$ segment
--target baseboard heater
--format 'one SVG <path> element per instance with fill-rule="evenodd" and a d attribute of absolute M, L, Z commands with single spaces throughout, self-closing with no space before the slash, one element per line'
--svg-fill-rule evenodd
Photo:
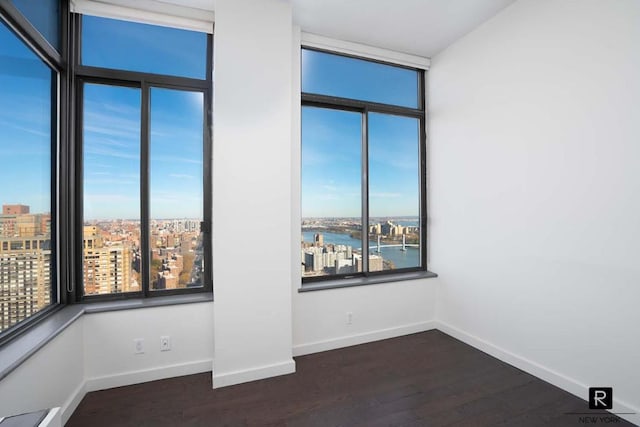
<path fill-rule="evenodd" d="M 60 408 L 56 408 L 52 409 L 48 409 L 12 416 L 4 417 L 0 417 L 0 427 L 62 427 L 62 424 L 60 414 Z"/>

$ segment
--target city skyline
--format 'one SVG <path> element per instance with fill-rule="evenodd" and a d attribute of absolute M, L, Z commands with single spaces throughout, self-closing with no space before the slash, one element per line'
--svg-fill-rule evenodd
<path fill-rule="evenodd" d="M 412 268 L 420 266 L 420 225 L 412 216 L 410 221 L 402 221 L 402 217 L 397 217 L 400 221 L 392 221 L 388 218 L 370 222 L 365 233 L 358 221 L 346 221 L 342 218 L 320 219 L 303 219 L 301 241 L 302 278 L 356 273 L 362 271 L 362 257 L 368 252 L 368 271 L 376 271 Z M 363 238 L 368 241 L 367 250 L 363 250 Z"/>

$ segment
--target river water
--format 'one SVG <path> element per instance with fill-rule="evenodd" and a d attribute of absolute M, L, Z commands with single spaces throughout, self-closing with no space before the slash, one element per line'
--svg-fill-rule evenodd
<path fill-rule="evenodd" d="M 396 268 L 404 268 L 419 267 L 420 263 L 420 252 L 419 248 L 413 247 L 408 247 L 403 252 L 401 247 L 383 247 L 380 254 L 386 260 L 392 261 Z M 346 245 L 351 246 L 355 249 L 361 248 L 361 240 L 352 238 L 349 234 L 326 232 L 322 232 L 324 244 Z M 303 231 L 302 235 L 304 242 L 314 242 L 314 235 L 318 231 Z M 376 246 L 378 241 L 371 241 L 369 246 Z M 371 254 L 377 254 L 376 248 L 371 248 Z"/>

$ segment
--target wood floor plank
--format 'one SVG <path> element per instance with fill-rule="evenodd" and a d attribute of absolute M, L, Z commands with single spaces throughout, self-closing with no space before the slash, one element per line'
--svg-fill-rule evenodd
<path fill-rule="evenodd" d="M 67 424 L 68 427 L 149 426 L 231 426 L 324 427 L 332 426 L 363 427 L 401 426 L 409 427 L 442 426 L 508 426 L 579 425 L 578 417 L 567 412 L 589 412 L 586 402 L 438 331 L 422 333 L 295 358 L 297 373 L 214 390 L 211 385 L 211 372 L 89 393 L 85 397 Z M 621 420 L 615 425 L 626 426 L 632 425 Z"/>

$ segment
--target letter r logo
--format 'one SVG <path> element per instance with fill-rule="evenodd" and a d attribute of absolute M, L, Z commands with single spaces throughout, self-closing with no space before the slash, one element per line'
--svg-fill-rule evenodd
<path fill-rule="evenodd" d="M 589 408 L 592 409 L 602 409 L 600 410 L 612 409 L 612 405 L 613 401 L 612 396 L 612 387 L 589 387 Z"/>
<path fill-rule="evenodd" d="M 598 406 L 606 407 L 606 403 L 603 400 L 606 398 L 607 394 L 605 391 L 601 390 L 595 390 L 594 399 L 594 403 Z"/>

